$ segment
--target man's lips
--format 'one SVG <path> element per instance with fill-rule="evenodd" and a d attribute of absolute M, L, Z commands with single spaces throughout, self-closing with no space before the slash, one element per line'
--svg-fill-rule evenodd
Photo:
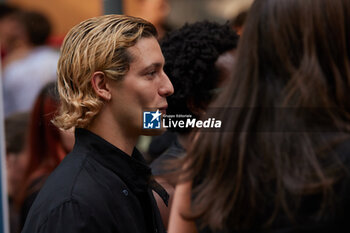
<path fill-rule="evenodd" d="M 166 109 L 168 108 L 167 104 L 166 106 L 160 107 L 159 110 L 162 114 L 166 114 Z"/>

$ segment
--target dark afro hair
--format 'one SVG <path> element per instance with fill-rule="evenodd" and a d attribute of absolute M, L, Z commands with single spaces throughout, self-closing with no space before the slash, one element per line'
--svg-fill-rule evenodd
<path fill-rule="evenodd" d="M 174 114 L 178 113 L 191 115 L 198 118 L 188 107 L 189 103 L 199 109 L 205 109 L 213 97 L 213 90 L 217 87 L 219 79 L 219 73 L 215 67 L 215 63 L 219 56 L 224 53 L 237 47 L 238 40 L 238 36 L 232 28 L 227 24 L 220 24 L 212 22 L 204 21 L 191 24 L 186 24 L 181 28 L 167 34 L 161 42 L 161 47 L 165 60 L 164 70 L 174 86 L 174 94 L 167 98 L 169 107 L 166 114 Z M 174 131 L 182 132 L 187 131 L 182 129 L 177 129 Z"/>

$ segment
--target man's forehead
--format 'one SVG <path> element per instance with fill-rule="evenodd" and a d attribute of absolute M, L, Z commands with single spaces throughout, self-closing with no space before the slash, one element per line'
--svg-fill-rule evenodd
<path fill-rule="evenodd" d="M 131 58 L 131 62 L 137 62 L 141 57 L 142 59 L 142 54 L 140 50 L 140 48 L 135 45 L 133 46 L 128 48 L 127 50 Z"/>

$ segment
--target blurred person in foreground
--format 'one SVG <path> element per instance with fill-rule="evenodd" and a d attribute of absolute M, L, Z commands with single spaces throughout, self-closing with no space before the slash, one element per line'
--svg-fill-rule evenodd
<path fill-rule="evenodd" d="M 204 21 L 191 24 L 186 24 L 181 28 L 170 33 L 161 41 L 161 48 L 166 61 L 164 68 L 175 89 L 175 93 L 167 98 L 169 105 L 167 111 L 167 115 L 175 115 L 177 114 L 190 115 L 194 118 L 200 119 L 210 103 L 228 80 L 225 80 L 232 71 L 235 50 L 238 42 L 238 35 L 232 30 L 228 24 L 220 24 L 212 22 Z M 186 152 L 186 148 L 192 143 L 189 136 L 193 128 L 186 128 L 174 127 L 168 129 L 166 133 L 172 132 L 176 135 L 170 146 L 155 160 L 151 163 L 152 173 L 157 179 L 167 190 L 171 198 L 173 191 L 173 187 L 165 181 L 165 177 L 161 177 L 169 172 L 167 164 L 180 157 Z M 157 199 L 165 225 L 167 225 L 170 205 L 168 209 L 162 202 L 161 199 Z M 159 142 L 160 139 L 155 139 L 151 145 L 153 147 L 157 147 L 161 146 Z"/>
<path fill-rule="evenodd" d="M 0 38 L 2 49 L 4 49 L 6 56 L 3 60 L 3 68 L 2 72 L 3 76 L 3 82 L 4 106 L 5 116 L 18 112 L 25 111 L 29 111 L 33 106 L 36 97 L 45 84 L 56 80 L 56 69 L 59 56 L 58 52 L 46 45 L 47 40 L 51 32 L 51 25 L 47 17 L 38 12 L 21 10 L 14 10 L 13 12 L 5 15 L 0 21 Z"/>
<path fill-rule="evenodd" d="M 61 100 L 60 111 L 55 120 L 55 124 L 62 129 L 69 129 L 75 126 L 75 144 L 72 152 L 68 154 L 58 167 L 47 179 L 30 210 L 23 233 L 37 232 L 42 233 L 65 232 L 144 233 L 153 232 L 166 233 L 151 190 L 154 189 L 158 192 L 166 192 L 163 188 L 151 178 L 151 170 L 146 164 L 142 156 L 135 147 L 138 137 L 143 134 L 156 134 L 162 132 L 157 130 L 142 130 L 142 117 L 144 109 L 157 109 L 164 112 L 167 107 L 166 97 L 173 93 L 173 87 L 163 70 L 164 59 L 156 38 L 157 32 L 152 24 L 140 18 L 118 15 L 107 15 L 85 20 L 71 29 L 64 40 L 58 67 L 58 87 Z"/>
<path fill-rule="evenodd" d="M 55 81 L 50 83 L 46 84 L 40 92 L 36 99 L 30 116 L 29 129 L 27 140 L 27 148 L 28 153 L 26 166 L 21 189 L 17 191 L 16 198 L 17 205 L 20 209 L 20 227 L 22 230 L 30 208 L 44 183 L 50 174 L 59 164 L 65 156 L 68 153 L 72 150 L 74 142 L 74 136 L 72 132 L 63 131 L 59 129 L 51 122 L 57 112 L 59 105 L 59 97 Z"/>
<path fill-rule="evenodd" d="M 211 106 L 226 108 L 206 113 L 224 122 L 220 132 L 196 132 L 195 140 L 183 162 L 180 179 L 175 191 L 169 226 L 169 233 L 206 232 L 306 232 L 329 233 L 349 231 L 348 217 L 350 213 L 350 111 L 350 39 L 350 1 L 346 0 L 261 0 L 255 2 L 250 10 L 239 45 L 233 75 L 223 92 Z"/>

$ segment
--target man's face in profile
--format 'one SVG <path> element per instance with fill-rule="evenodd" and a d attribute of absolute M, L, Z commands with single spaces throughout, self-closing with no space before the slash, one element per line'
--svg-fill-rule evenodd
<path fill-rule="evenodd" d="M 113 82 L 111 105 L 114 119 L 122 129 L 132 135 L 151 134 L 158 134 L 152 130 L 142 130 L 142 117 L 143 111 L 149 110 L 156 111 L 158 110 L 164 114 L 167 107 L 167 102 L 166 97 L 172 94 L 174 90 L 172 85 L 166 74 L 164 73 L 163 68 L 165 62 L 158 41 L 153 37 L 148 38 L 142 38 L 133 46 L 127 49 L 127 50 L 132 58 L 128 72 L 121 81 Z M 161 132 L 157 130 L 159 135 Z"/>

